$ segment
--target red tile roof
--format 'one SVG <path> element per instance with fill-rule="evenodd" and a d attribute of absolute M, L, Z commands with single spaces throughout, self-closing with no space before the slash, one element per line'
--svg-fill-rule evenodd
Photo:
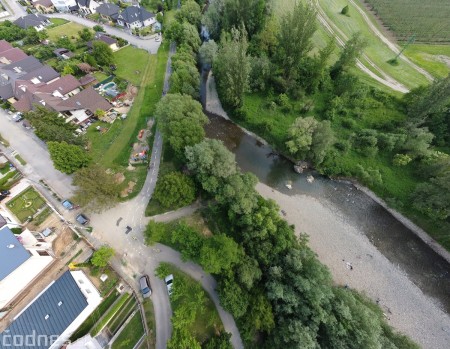
<path fill-rule="evenodd" d="M 13 48 L 13 47 L 10 43 L 5 40 L 0 40 L 0 52 L 2 52 Z"/>
<path fill-rule="evenodd" d="M 0 53 L 0 63 L 7 64 L 14 63 L 19 61 L 29 56 L 20 49 L 18 48 L 11 48 Z"/>
<path fill-rule="evenodd" d="M 91 87 L 90 87 L 62 102 L 57 106 L 56 111 L 66 111 L 83 109 L 87 109 L 94 113 L 98 109 L 104 110 L 106 111 L 113 107 L 105 98 L 101 96 Z"/>
<path fill-rule="evenodd" d="M 41 92 L 54 93 L 52 92 L 57 91 L 63 95 L 64 95 L 76 89 L 77 88 L 82 87 L 80 83 L 76 78 L 71 75 L 65 75 L 55 81 L 41 87 L 39 90 Z"/>

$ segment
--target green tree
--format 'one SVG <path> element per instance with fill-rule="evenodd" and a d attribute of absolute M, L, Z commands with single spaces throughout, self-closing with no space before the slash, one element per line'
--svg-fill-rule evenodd
<path fill-rule="evenodd" d="M 283 71 L 283 77 L 289 81 L 293 81 L 297 78 L 301 61 L 305 58 L 312 48 L 312 37 L 317 28 L 316 19 L 317 14 L 315 8 L 312 4 L 304 4 L 301 2 L 297 2 L 292 10 L 284 15 L 280 22 L 280 30 L 278 34 L 278 45 L 276 53 L 276 60 L 279 66 Z"/>
<path fill-rule="evenodd" d="M 66 66 L 65 64 L 63 70 L 61 74 L 62 76 L 69 75 L 73 75 L 75 73 L 73 68 L 70 64 L 66 64 Z"/>
<path fill-rule="evenodd" d="M 225 332 L 221 332 L 219 335 L 215 335 L 210 338 L 202 345 L 202 349 L 233 349 L 233 347 L 230 341 L 231 337 L 231 334 Z"/>
<path fill-rule="evenodd" d="M 182 255 L 182 259 L 186 261 L 189 260 L 198 261 L 200 256 L 200 251 L 203 245 L 205 238 L 199 234 L 196 230 L 186 224 L 182 222 L 178 224 L 172 232 L 171 237 L 171 242 L 175 245 Z"/>
<path fill-rule="evenodd" d="M 169 144 L 179 157 L 183 157 L 185 148 L 201 142 L 206 134 L 203 127 L 208 121 L 207 117 L 204 115 L 201 104 L 190 97 L 191 96 L 176 94 L 168 94 L 161 99 L 156 106 L 155 115 L 157 118 L 162 131 L 169 143 Z"/>
<path fill-rule="evenodd" d="M 412 160 L 410 156 L 406 154 L 395 154 L 393 160 L 394 167 L 395 166 L 405 166 L 411 162 Z"/>
<path fill-rule="evenodd" d="M 237 172 L 237 167 L 234 154 L 229 151 L 220 140 L 205 139 L 204 141 L 193 146 L 187 147 L 185 153 L 186 153 L 187 165 L 189 169 L 194 172 L 196 177 L 203 189 L 210 193 L 217 193 L 222 186 L 225 179 Z"/>
<path fill-rule="evenodd" d="M 349 5 L 347 5 L 341 10 L 341 14 L 349 16 Z"/>
<path fill-rule="evenodd" d="M 334 138 L 329 121 L 318 122 L 314 117 L 306 117 L 304 118 L 297 118 L 288 131 L 288 139 L 286 145 L 290 153 L 300 159 L 306 159 L 312 161 L 316 164 L 321 164 L 334 141 Z"/>
<path fill-rule="evenodd" d="M 218 47 L 217 43 L 213 40 L 211 38 L 211 40 L 203 42 L 199 50 L 199 56 L 201 63 L 207 66 L 211 66 L 216 58 L 217 57 Z"/>
<path fill-rule="evenodd" d="M 99 25 L 95 25 L 93 28 L 94 31 L 97 32 L 105 32 L 104 28 L 103 27 Z"/>
<path fill-rule="evenodd" d="M 364 49 L 367 45 L 367 43 L 360 33 L 355 33 L 346 43 L 337 62 L 332 66 L 330 74 L 333 80 L 335 80 L 343 73 L 347 71 L 351 68 L 355 66 L 357 60 L 362 53 Z"/>
<path fill-rule="evenodd" d="M 189 95 L 194 98 L 199 98 L 200 80 L 200 75 L 196 66 L 187 62 L 183 62 L 179 61 L 177 67 L 173 71 L 170 77 L 170 93 L 178 93 L 182 94 Z"/>
<path fill-rule="evenodd" d="M 113 52 L 109 45 L 102 41 L 94 41 L 92 44 L 93 49 L 92 50 L 92 55 L 98 64 L 102 66 L 108 66 L 114 63 L 114 59 Z"/>
<path fill-rule="evenodd" d="M 164 207 L 174 209 L 182 207 L 190 204 L 194 201 L 196 196 L 195 189 L 195 184 L 191 178 L 179 172 L 172 172 L 165 175 L 158 180 L 153 197 Z"/>
<path fill-rule="evenodd" d="M 182 25 L 182 35 L 181 42 L 179 43 L 187 45 L 195 52 L 198 52 L 199 49 L 201 44 L 201 40 L 198 33 L 197 27 L 185 21 Z"/>
<path fill-rule="evenodd" d="M 263 28 L 265 21 L 267 10 L 267 0 L 224 0 L 221 13 L 222 20 L 221 21 L 223 31 L 229 32 L 234 28 L 238 28 L 243 24 L 246 31 L 250 38 L 251 38 Z"/>
<path fill-rule="evenodd" d="M 407 131 L 407 137 L 405 142 L 402 148 L 413 158 L 422 157 L 427 157 L 430 153 L 430 146 L 433 139 L 434 135 L 429 132 L 428 128 L 424 127 L 420 128 L 414 127 L 410 127 Z"/>
<path fill-rule="evenodd" d="M 74 176 L 73 182 L 76 187 L 74 198 L 74 201 L 88 210 L 95 212 L 100 212 L 114 206 L 119 201 L 120 188 L 115 179 L 113 174 L 107 172 L 106 169 L 97 164 L 93 164 L 77 171 Z"/>
<path fill-rule="evenodd" d="M 184 21 L 186 21 L 191 24 L 197 27 L 199 27 L 201 19 L 202 13 L 201 15 L 201 10 L 199 4 L 193 0 L 186 0 L 188 1 L 183 1 L 182 5 L 179 11 L 177 11 L 175 16 L 178 21 L 182 23 Z"/>
<path fill-rule="evenodd" d="M 58 48 L 64 48 L 73 51 L 75 50 L 75 46 L 70 39 L 66 36 L 62 36 L 56 40 L 56 46 L 58 46 Z"/>
<path fill-rule="evenodd" d="M 83 137 L 76 137 L 74 134 L 77 126 L 70 123 L 66 123 L 64 118 L 58 117 L 58 113 L 51 111 L 43 106 L 36 106 L 35 109 L 25 114 L 25 118 L 30 121 L 30 122 L 35 129 L 35 134 L 41 139 L 46 142 L 50 141 L 61 142 L 65 142 L 69 144 L 84 145 L 85 141 Z"/>
<path fill-rule="evenodd" d="M 92 32 L 89 28 L 83 28 L 82 30 L 78 31 L 78 36 L 80 37 L 81 41 L 86 42 L 90 41 L 94 38 L 94 34 Z"/>
<path fill-rule="evenodd" d="M 145 239 L 145 243 L 148 245 L 152 245 L 159 242 L 162 242 L 167 232 L 166 225 L 165 223 L 161 222 L 155 222 L 154 220 L 150 220 L 148 224 L 144 233 Z"/>
<path fill-rule="evenodd" d="M 70 174 L 74 172 L 80 168 L 87 166 L 91 160 L 88 154 L 80 147 L 76 145 L 72 145 L 65 142 L 53 142 L 51 141 L 47 143 L 49 152 L 55 168 L 60 171 L 64 173 Z"/>
<path fill-rule="evenodd" d="M 244 94 L 249 88 L 250 61 L 247 52 L 248 45 L 246 36 L 243 30 L 232 29 L 231 34 L 231 38 L 225 35 L 221 41 L 216 60 L 214 61 L 213 70 L 216 77 L 218 90 L 224 104 L 234 108 L 242 107 Z"/>
<path fill-rule="evenodd" d="M 444 221 L 450 217 L 450 165 L 446 170 L 426 183 L 422 183 L 417 186 L 413 195 L 413 206 L 418 210 L 432 218 L 432 219 Z"/>
<path fill-rule="evenodd" d="M 40 38 L 38 33 L 34 27 L 28 27 L 30 28 L 26 29 L 26 35 L 23 41 L 25 45 L 31 45 L 36 44 L 40 42 Z"/>
<path fill-rule="evenodd" d="M 97 250 L 93 253 L 91 260 L 92 265 L 96 266 L 97 267 L 102 268 L 107 266 L 109 260 L 114 256 L 115 252 L 111 247 L 106 246 L 102 246 Z"/>
<path fill-rule="evenodd" d="M 215 197 L 218 202 L 227 206 L 229 215 L 233 215 L 249 214 L 257 206 L 257 194 L 254 188 L 258 181 L 257 177 L 251 173 L 248 172 L 243 174 L 239 173 L 235 173 L 227 178 Z"/>
<path fill-rule="evenodd" d="M 229 270 L 230 270 L 233 265 L 238 262 L 242 254 L 242 252 L 238 244 L 231 238 L 223 234 L 215 234 L 210 238 L 206 239 L 203 244 L 200 251 L 199 261 L 206 272 L 214 274 L 220 274 Z"/>

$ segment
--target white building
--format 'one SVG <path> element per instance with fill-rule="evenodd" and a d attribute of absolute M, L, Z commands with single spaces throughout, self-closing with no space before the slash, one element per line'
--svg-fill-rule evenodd
<path fill-rule="evenodd" d="M 0 231 L 0 310 L 6 307 L 16 296 L 36 279 L 42 271 L 46 269 L 54 260 L 51 254 L 51 244 L 46 242 L 44 238 L 38 234 L 35 235 L 27 230 L 26 230 L 16 237 L 6 225 Z"/>
<path fill-rule="evenodd" d="M 51 0 L 58 12 L 69 12 L 70 10 L 70 8 L 78 6 L 76 0 Z"/>
<path fill-rule="evenodd" d="M 121 26 L 126 27 L 132 29 L 145 27 L 150 26 L 156 23 L 156 18 L 154 14 L 149 12 L 145 9 L 141 7 L 135 6 L 129 6 L 120 13 L 117 18 L 117 23 Z"/>

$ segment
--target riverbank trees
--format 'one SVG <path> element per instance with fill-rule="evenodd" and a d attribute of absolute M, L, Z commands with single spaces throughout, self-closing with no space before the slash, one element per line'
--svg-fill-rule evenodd
<path fill-rule="evenodd" d="M 231 51 L 234 43 L 229 40 L 221 40 L 219 54 L 212 66 L 222 103 L 232 118 L 245 127 L 263 137 L 278 150 L 298 160 L 309 160 L 318 171 L 326 175 L 342 177 L 355 177 L 385 199 L 390 205 L 406 214 L 427 229 L 429 233 L 449 250 L 450 246 L 448 238 L 450 227 L 447 214 L 446 202 L 448 193 L 444 188 L 447 170 L 431 173 L 425 169 L 434 163 L 436 158 L 448 157 L 450 144 L 450 77 L 437 81 L 429 86 L 419 88 L 401 98 L 365 82 L 356 66 L 357 60 L 361 58 L 366 46 L 365 38 L 360 34 L 356 34 L 347 41 L 344 47 L 337 52 L 333 39 L 321 48 L 313 47 L 312 39 L 317 27 L 316 12 L 314 6 L 298 2 L 288 13 L 271 13 L 269 6 L 265 10 L 265 19 L 261 21 L 259 26 L 249 29 L 247 21 L 240 21 L 239 31 L 251 31 L 245 50 L 238 52 L 244 65 L 232 66 L 221 53 Z M 231 31 L 217 15 L 226 13 L 225 5 L 229 0 L 215 2 L 204 16 L 205 23 L 212 26 L 215 37 L 229 38 Z M 321 125 L 326 125 L 326 136 L 317 153 L 306 123 L 312 117 Z M 231 79 L 233 70 L 239 76 L 239 80 Z M 248 73 L 243 69 L 248 62 L 250 69 Z"/>

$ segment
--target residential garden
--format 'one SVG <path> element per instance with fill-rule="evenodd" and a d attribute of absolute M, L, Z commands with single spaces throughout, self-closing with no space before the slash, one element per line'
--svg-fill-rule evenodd
<path fill-rule="evenodd" d="M 22 177 L 21 173 L 13 166 L 11 165 L 9 161 L 4 161 L 0 166 L 0 191 L 3 190 L 8 190 L 12 188 Z"/>
<path fill-rule="evenodd" d="M 11 212 L 18 218 L 21 223 L 23 223 L 31 219 L 39 212 L 43 210 L 46 205 L 44 198 L 31 186 L 13 198 L 12 200 L 8 201 L 6 205 Z"/>

